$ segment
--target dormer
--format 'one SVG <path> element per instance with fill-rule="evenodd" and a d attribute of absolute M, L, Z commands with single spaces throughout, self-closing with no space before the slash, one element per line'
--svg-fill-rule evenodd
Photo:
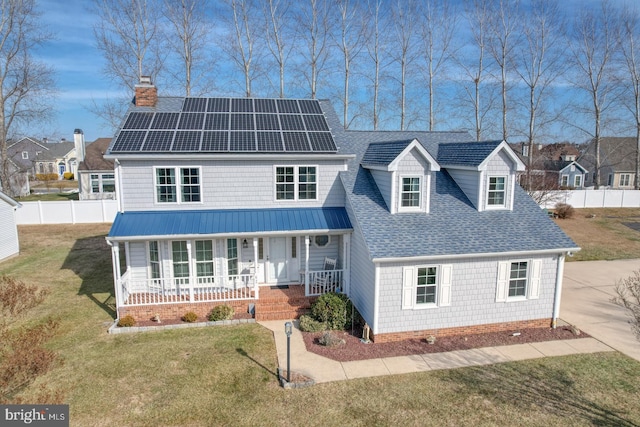
<path fill-rule="evenodd" d="M 428 213 L 430 200 L 431 172 L 439 171 L 440 167 L 435 159 L 417 139 L 411 140 L 374 143 L 370 144 L 362 159 L 361 166 L 369 170 L 391 213 Z"/>
<path fill-rule="evenodd" d="M 525 165 L 507 143 L 503 141 L 478 142 L 445 144 L 440 145 L 438 155 L 438 161 L 455 181 L 478 211 L 495 210 L 513 210 L 514 194 L 517 183 L 516 174 L 525 170 Z"/>

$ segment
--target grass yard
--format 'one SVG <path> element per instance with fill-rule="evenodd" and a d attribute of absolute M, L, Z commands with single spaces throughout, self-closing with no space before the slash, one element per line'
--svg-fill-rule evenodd
<path fill-rule="evenodd" d="M 20 226 L 21 255 L 0 265 L 0 272 L 51 290 L 51 295 L 20 323 L 36 323 L 51 315 L 61 319 L 60 333 L 48 343 L 63 361 L 20 395 L 28 402 L 41 382 L 63 392 L 70 409 L 71 426 L 296 426 L 479 425 L 548 425 L 559 426 L 592 425 L 640 426 L 640 363 L 617 353 L 608 353 L 549 358 L 490 366 L 372 378 L 316 385 L 307 389 L 285 391 L 277 384 L 275 346 L 270 332 L 256 324 L 163 331 L 135 334 L 107 335 L 106 328 L 114 320 L 110 252 L 103 238 L 109 227 L 105 225 L 47 226 Z"/>
<path fill-rule="evenodd" d="M 600 209 L 576 209 L 572 219 L 556 219 L 555 222 L 583 249 L 570 258 L 566 258 L 569 261 L 627 259 L 640 258 L 640 209 L 632 208 L 604 208 Z M 631 228 L 624 223 L 636 224 L 636 229 Z"/>

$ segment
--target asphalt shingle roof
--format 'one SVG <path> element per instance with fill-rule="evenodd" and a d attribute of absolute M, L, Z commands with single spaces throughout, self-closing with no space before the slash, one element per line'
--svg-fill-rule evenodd
<path fill-rule="evenodd" d="M 437 159 L 438 163 L 444 166 L 479 166 L 503 141 L 497 141 L 469 142 L 444 144 L 440 145 Z"/>
<path fill-rule="evenodd" d="M 364 165 L 373 165 L 386 166 L 395 160 L 398 156 L 413 140 L 405 140 L 403 141 L 383 142 L 370 144 L 363 156 L 362 163 Z"/>

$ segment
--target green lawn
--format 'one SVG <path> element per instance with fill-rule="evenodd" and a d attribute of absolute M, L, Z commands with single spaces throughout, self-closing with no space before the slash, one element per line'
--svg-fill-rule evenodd
<path fill-rule="evenodd" d="M 70 403 L 71 426 L 296 426 L 479 425 L 550 425 L 557 426 L 596 425 L 627 426 L 640 425 L 640 363 L 616 353 L 549 358 L 490 366 L 382 377 L 323 384 L 300 390 L 282 390 L 276 379 L 276 352 L 271 333 L 257 324 L 112 335 L 106 333 L 107 326 L 113 319 L 113 306 L 110 252 L 104 240 L 108 225 L 76 225 L 72 226 L 20 226 L 21 255 L 0 265 L 0 272 L 52 290 L 47 300 L 19 323 L 34 323 L 52 315 L 61 318 L 60 332 L 48 345 L 60 355 L 61 362 L 40 380 L 65 394 L 65 402 Z M 36 391 L 39 384 L 34 384 L 21 394 L 26 402 Z"/>
<path fill-rule="evenodd" d="M 24 197 L 16 198 L 16 200 L 20 202 L 37 201 L 56 201 L 75 200 L 79 200 L 79 195 L 77 192 L 73 193 L 61 192 L 54 192 L 56 193 L 40 194 L 32 194 Z"/>

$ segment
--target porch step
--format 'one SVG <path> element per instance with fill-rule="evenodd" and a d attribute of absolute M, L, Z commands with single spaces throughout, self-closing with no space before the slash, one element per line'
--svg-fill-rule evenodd
<path fill-rule="evenodd" d="M 262 313 L 257 307 L 255 317 L 256 321 L 281 320 L 298 319 L 301 315 L 310 313 L 310 309 L 303 309 L 279 311 L 263 312 Z"/>
<path fill-rule="evenodd" d="M 280 302 L 268 301 L 257 301 L 255 308 L 255 318 L 257 321 L 268 320 L 275 320 L 298 319 L 301 315 L 310 313 L 311 304 L 308 299 L 304 299 L 301 301 L 284 301 Z"/>

